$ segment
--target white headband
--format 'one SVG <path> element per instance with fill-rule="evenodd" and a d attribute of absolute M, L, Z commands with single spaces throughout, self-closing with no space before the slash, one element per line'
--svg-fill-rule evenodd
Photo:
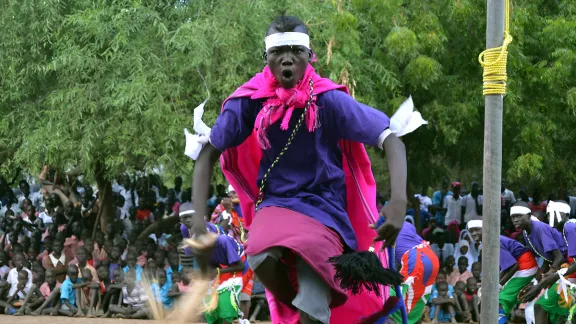
<path fill-rule="evenodd" d="M 470 220 L 467 225 L 468 230 L 469 229 L 474 228 L 482 228 L 483 222 L 482 220 Z"/>
<path fill-rule="evenodd" d="M 285 32 L 283 33 L 275 33 L 265 37 L 265 41 L 266 51 L 273 47 L 288 46 L 303 46 L 310 49 L 310 39 L 308 34 L 297 32 Z"/>
<path fill-rule="evenodd" d="M 179 217 L 187 215 L 191 215 L 195 214 L 195 210 L 185 210 L 187 211 L 183 211 L 179 213 Z"/>
<path fill-rule="evenodd" d="M 523 214 L 521 215 L 527 214 L 531 214 L 531 210 L 527 207 L 521 206 L 512 206 L 510 210 L 510 215 L 519 214 Z"/>
<path fill-rule="evenodd" d="M 549 225 L 553 227 L 556 219 L 557 222 L 561 222 L 562 218 L 561 212 L 562 213 L 570 214 L 571 210 L 570 206 L 566 203 L 560 202 L 549 201 L 547 208 L 547 213 L 549 213 Z"/>

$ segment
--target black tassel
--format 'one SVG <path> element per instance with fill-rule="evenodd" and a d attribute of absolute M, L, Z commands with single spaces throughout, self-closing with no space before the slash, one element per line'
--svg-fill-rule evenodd
<path fill-rule="evenodd" d="M 383 267 L 381 261 L 375 253 L 367 251 L 355 252 L 347 253 L 329 258 L 328 262 L 332 264 L 336 271 L 335 280 L 339 281 L 342 289 L 347 290 L 355 295 L 364 290 L 371 291 L 381 298 L 380 285 L 386 285 L 395 286 L 403 284 L 403 279 L 399 272 L 394 269 L 388 269 Z"/>

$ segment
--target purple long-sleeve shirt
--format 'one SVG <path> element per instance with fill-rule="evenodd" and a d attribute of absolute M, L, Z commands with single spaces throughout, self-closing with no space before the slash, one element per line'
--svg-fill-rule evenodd
<path fill-rule="evenodd" d="M 346 211 L 346 191 L 341 148 L 338 141 L 345 139 L 373 146 L 379 145 L 379 137 L 389 126 L 389 118 L 382 112 L 356 101 L 350 96 L 338 90 L 332 90 L 318 95 L 317 103 L 318 109 L 318 118 L 321 126 L 311 133 L 305 126 L 299 129 L 286 153 L 282 156 L 268 176 L 264 194 L 264 199 L 260 207 L 273 206 L 287 208 L 311 217 L 337 232 L 349 247 L 357 249 L 356 238 Z M 253 100 L 249 98 L 238 98 L 227 101 L 211 132 L 210 139 L 213 146 L 222 151 L 240 145 L 253 133 L 256 116 L 262 108 L 263 100 Z M 280 122 L 271 125 L 266 133 L 272 147 L 264 151 L 259 170 L 258 184 L 285 145 L 304 109 L 296 109 L 292 115 L 289 128 L 286 132 L 280 129 Z"/>

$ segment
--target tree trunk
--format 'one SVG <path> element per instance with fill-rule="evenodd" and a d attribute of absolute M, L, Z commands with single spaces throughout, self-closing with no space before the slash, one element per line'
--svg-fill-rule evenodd
<path fill-rule="evenodd" d="M 104 232 L 109 222 L 112 221 L 115 216 L 115 205 L 111 182 L 105 178 L 105 164 L 101 161 L 97 161 L 95 168 L 95 178 L 97 183 L 98 191 L 98 199 L 100 203 L 99 208 L 100 219 L 99 220 L 99 224 L 95 223 L 94 227 L 100 225 L 100 230 Z"/>

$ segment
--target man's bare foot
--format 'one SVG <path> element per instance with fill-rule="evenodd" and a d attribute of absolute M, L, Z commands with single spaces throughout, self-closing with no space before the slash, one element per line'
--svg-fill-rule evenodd
<path fill-rule="evenodd" d="M 13 314 L 13 316 L 23 316 L 24 314 L 23 310 L 22 309 Z"/>
<path fill-rule="evenodd" d="M 35 311 L 30 314 L 33 316 L 41 316 L 41 312 Z"/>
<path fill-rule="evenodd" d="M 86 317 L 86 316 L 83 312 L 79 311 L 73 316 L 76 317 Z"/>
<path fill-rule="evenodd" d="M 456 320 L 454 320 L 456 319 L 452 317 L 451 319 L 451 323 L 453 324 L 457 324 Z"/>
<path fill-rule="evenodd" d="M 107 312 L 103 314 L 102 317 L 103 318 L 111 318 L 111 316 L 110 312 Z"/>

